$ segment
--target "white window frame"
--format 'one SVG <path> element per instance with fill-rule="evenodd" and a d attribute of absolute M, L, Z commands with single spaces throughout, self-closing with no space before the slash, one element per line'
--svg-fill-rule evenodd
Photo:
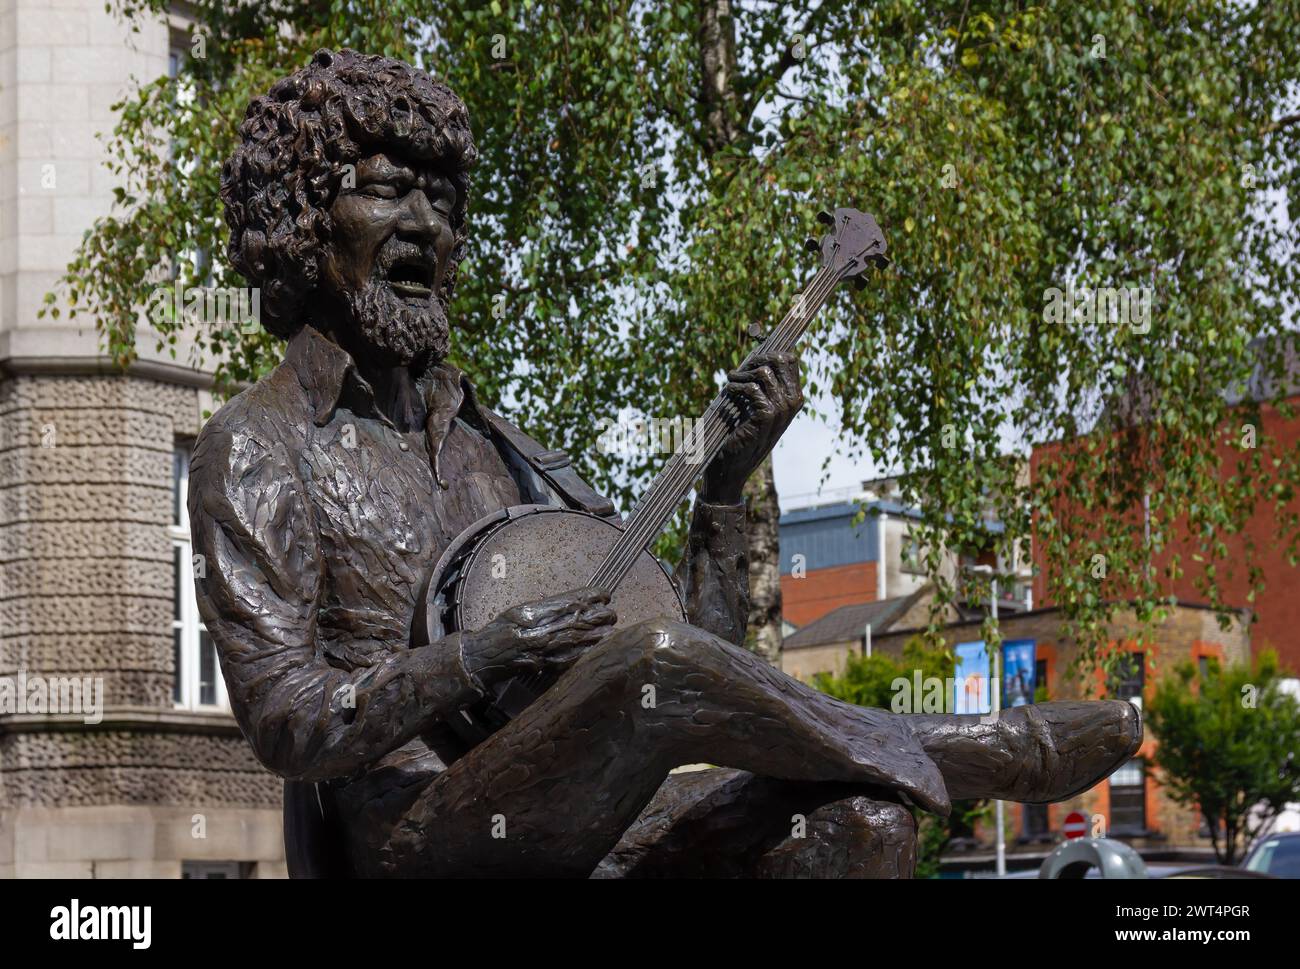
<path fill-rule="evenodd" d="M 1141 825 L 1137 830 L 1145 831 L 1149 829 L 1150 823 L 1147 800 L 1148 789 L 1147 782 L 1148 772 L 1146 758 L 1135 756 L 1127 761 L 1113 772 L 1108 779 L 1112 804 L 1117 788 L 1123 789 L 1126 795 L 1136 797 L 1141 805 Z M 1118 829 L 1118 833 L 1123 834 L 1133 830 L 1126 826 Z M 1138 779 L 1133 780 L 1134 773 Z"/>
<path fill-rule="evenodd" d="M 230 711 L 229 700 L 217 657 L 213 656 L 215 703 L 201 703 L 202 694 L 200 649 L 206 628 L 199 617 L 194 580 L 194 565 L 187 506 L 190 447 L 178 441 L 173 454 L 172 488 L 174 508 L 172 524 L 168 528 L 175 574 L 175 557 L 180 554 L 179 587 L 173 595 L 179 594 L 179 617 L 173 600 L 173 619 L 170 625 L 173 645 L 178 629 L 180 633 L 180 667 L 173 675 L 179 679 L 180 689 L 178 699 L 173 685 L 174 707 L 178 709 L 201 711 Z"/>

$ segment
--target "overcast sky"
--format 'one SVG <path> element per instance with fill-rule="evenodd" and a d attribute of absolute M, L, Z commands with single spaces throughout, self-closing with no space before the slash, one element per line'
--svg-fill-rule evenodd
<path fill-rule="evenodd" d="M 813 493 L 818 491 L 824 473 L 827 479 L 822 490 L 831 491 L 858 486 L 863 481 L 875 476 L 874 470 L 864 461 L 855 461 L 836 454 L 825 473 L 821 467 L 826 456 L 835 450 L 837 431 L 831 424 L 811 416 L 806 408 L 796 418 L 776 446 L 774 453 L 775 481 L 782 511 L 813 503 Z M 819 400 L 820 409 L 838 416 L 830 400 Z"/>

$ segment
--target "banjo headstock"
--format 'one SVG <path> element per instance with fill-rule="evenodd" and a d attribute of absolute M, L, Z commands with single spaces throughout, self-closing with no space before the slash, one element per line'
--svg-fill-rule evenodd
<path fill-rule="evenodd" d="M 821 254 L 823 266 L 834 274 L 837 282 L 856 277 L 860 286 L 865 282 L 861 277 L 869 263 L 882 268 L 890 262 L 885 255 L 886 243 L 883 233 L 873 216 L 852 208 L 836 208 L 834 213 L 820 212 L 816 218 L 830 229 L 820 240 L 809 239 L 808 248 Z"/>

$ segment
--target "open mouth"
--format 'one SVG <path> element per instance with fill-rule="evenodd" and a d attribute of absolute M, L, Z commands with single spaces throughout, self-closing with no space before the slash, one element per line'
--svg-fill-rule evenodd
<path fill-rule="evenodd" d="M 387 272 L 387 282 L 394 291 L 401 296 L 420 299 L 428 299 L 432 292 L 434 267 L 418 257 L 406 257 L 394 262 Z"/>

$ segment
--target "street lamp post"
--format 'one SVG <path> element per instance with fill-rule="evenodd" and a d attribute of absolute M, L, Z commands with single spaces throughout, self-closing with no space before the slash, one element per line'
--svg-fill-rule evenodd
<path fill-rule="evenodd" d="M 1002 800 L 995 800 L 995 872 L 998 878 L 1006 878 L 1006 862 L 1004 826 L 1004 804 Z M 991 661 L 991 714 L 995 721 L 999 718 L 1001 706 L 1000 699 L 1001 672 L 1000 665 L 1001 646 L 992 652 Z M 998 580 L 992 566 L 974 566 L 971 571 L 983 574 L 989 574 L 991 578 L 991 618 L 1000 643 L 1000 630 L 998 630 Z"/>
<path fill-rule="evenodd" d="M 993 577 L 991 582 L 992 614 L 993 624 L 998 636 L 999 646 L 994 652 L 993 661 L 993 676 L 992 713 L 995 719 L 999 716 L 1001 707 L 1000 698 L 1001 675 L 1000 662 L 1001 655 L 1000 640 L 1000 630 L 998 626 L 998 585 L 997 578 Z M 1004 826 L 1004 802 L 1000 799 L 995 801 L 996 851 L 996 874 L 998 878 L 1006 878 L 1006 866 Z"/>

